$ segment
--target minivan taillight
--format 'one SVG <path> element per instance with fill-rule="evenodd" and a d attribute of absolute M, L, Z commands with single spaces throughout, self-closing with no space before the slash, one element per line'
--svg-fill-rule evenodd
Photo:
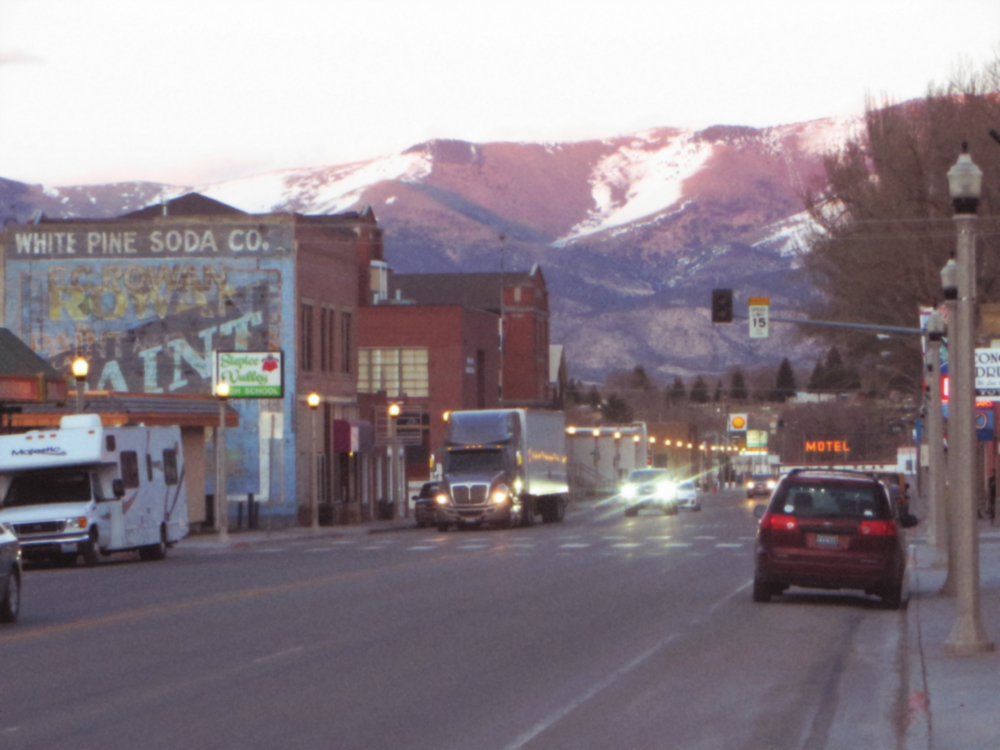
<path fill-rule="evenodd" d="M 766 512 L 762 517 L 760 523 L 761 530 L 788 531 L 795 532 L 799 530 L 796 517 L 791 515 L 777 514 Z"/>
<path fill-rule="evenodd" d="M 889 519 L 887 520 L 866 520 L 861 522 L 857 533 L 862 536 L 886 536 L 890 537 L 898 535 L 895 520 Z"/>

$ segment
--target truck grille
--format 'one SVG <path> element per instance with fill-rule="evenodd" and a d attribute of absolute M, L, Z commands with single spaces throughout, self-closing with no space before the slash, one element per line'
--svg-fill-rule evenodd
<path fill-rule="evenodd" d="M 19 537 L 41 534 L 60 533 L 64 531 L 65 521 L 53 521 L 48 522 L 13 524 L 15 534 Z"/>
<path fill-rule="evenodd" d="M 484 484 L 477 484 L 475 485 L 452 485 L 451 490 L 453 500 L 456 505 L 463 506 L 482 505 L 486 503 L 488 495 L 488 485 Z"/>

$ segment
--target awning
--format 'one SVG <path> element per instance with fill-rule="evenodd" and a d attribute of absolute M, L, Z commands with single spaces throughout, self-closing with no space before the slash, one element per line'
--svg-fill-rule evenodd
<path fill-rule="evenodd" d="M 337 453 L 366 453 L 371 451 L 375 446 L 373 425 L 367 421 L 336 419 L 333 422 L 333 450 Z"/>

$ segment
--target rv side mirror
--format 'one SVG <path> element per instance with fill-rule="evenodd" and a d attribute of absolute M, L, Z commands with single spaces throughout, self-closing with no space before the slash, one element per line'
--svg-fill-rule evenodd
<path fill-rule="evenodd" d="M 112 489 L 113 493 L 116 498 L 122 498 L 125 494 L 125 490 L 123 480 L 120 478 L 115 478 L 112 483 Z"/>

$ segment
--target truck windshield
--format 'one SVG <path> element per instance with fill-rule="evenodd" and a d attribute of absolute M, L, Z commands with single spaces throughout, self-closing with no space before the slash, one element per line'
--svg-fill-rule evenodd
<path fill-rule="evenodd" d="M 25 473 L 14 477 L 3 503 L 3 507 L 11 507 L 44 504 L 75 502 L 85 502 L 91 500 L 91 486 L 90 473 L 85 470 L 48 470 Z"/>
<path fill-rule="evenodd" d="M 503 471 L 503 451 L 496 449 L 489 450 L 470 450 L 454 451 L 446 453 L 445 472 L 450 474 L 496 472 Z"/>

